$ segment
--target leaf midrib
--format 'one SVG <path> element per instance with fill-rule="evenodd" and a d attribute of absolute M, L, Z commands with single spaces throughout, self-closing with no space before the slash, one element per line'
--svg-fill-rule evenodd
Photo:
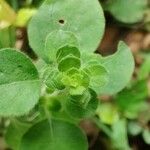
<path fill-rule="evenodd" d="M 39 82 L 40 80 L 41 79 L 37 79 L 33 80 L 30 80 L 18 81 L 4 84 L 0 84 L 0 88 L 2 86 L 14 84 L 26 82 Z"/>

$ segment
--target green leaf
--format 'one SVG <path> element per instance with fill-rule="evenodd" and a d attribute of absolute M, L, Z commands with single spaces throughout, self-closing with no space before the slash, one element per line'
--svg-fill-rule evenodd
<path fill-rule="evenodd" d="M 149 129 L 145 129 L 143 132 L 143 134 L 142 134 L 145 142 L 148 144 L 150 144 L 150 130 Z"/>
<path fill-rule="evenodd" d="M 99 65 L 103 67 L 108 73 L 108 83 L 100 88 L 99 87 L 99 91 L 96 91 L 100 94 L 107 94 L 111 95 L 116 93 L 120 91 L 127 85 L 131 78 L 134 70 L 134 59 L 130 49 L 129 48 L 124 42 L 120 42 L 118 47 L 118 51 L 114 54 L 106 57 L 102 57 L 101 55 L 97 54 L 91 54 L 83 53 L 81 56 L 82 64 L 82 68 L 85 68 L 90 65 Z"/>
<path fill-rule="evenodd" d="M 40 51 L 36 53 L 38 54 L 46 61 L 56 61 L 56 54 L 58 50 L 59 49 L 63 47 L 70 46 L 75 47 L 79 47 L 79 44 L 77 38 L 72 32 L 68 31 L 64 31 L 60 29 L 61 30 L 57 30 L 52 32 L 48 34 L 46 38 L 44 51 Z"/>
<path fill-rule="evenodd" d="M 148 56 L 142 64 L 140 68 L 139 67 L 138 77 L 140 80 L 143 79 L 145 79 L 149 77 L 150 71 L 150 56 Z"/>
<path fill-rule="evenodd" d="M 104 104 L 100 104 L 97 110 L 97 114 L 101 120 L 101 122 L 105 123 L 106 124 L 111 125 L 118 121 L 119 119 L 119 114 L 116 107 L 114 107 L 116 106 L 109 103 L 102 103 Z"/>
<path fill-rule="evenodd" d="M 147 108 L 146 99 L 148 95 L 147 81 L 145 80 L 141 80 L 143 81 L 139 81 L 135 83 L 129 88 L 124 89 L 124 90 L 117 94 L 119 95 L 116 96 L 116 100 L 118 107 L 119 105 L 120 110 L 123 111 L 125 116 L 129 118 L 133 118 L 131 119 L 138 117 L 139 113 L 142 111 L 146 110 Z"/>
<path fill-rule="evenodd" d="M 63 76 L 62 80 L 61 80 L 63 84 L 67 87 L 69 87 L 69 93 L 72 95 L 82 95 L 84 91 L 88 88 L 89 84 L 89 77 L 84 71 L 76 69 L 77 68 L 71 68 L 71 69 L 64 73 Z"/>
<path fill-rule="evenodd" d="M 65 73 L 62 79 L 63 84 L 67 86 L 76 87 L 81 85 L 82 83 L 83 77 L 80 73 L 76 73 L 70 76 L 66 74 Z"/>
<path fill-rule="evenodd" d="M 71 68 L 71 69 L 64 73 L 63 76 L 62 81 L 64 85 L 76 88 L 77 87 L 81 86 L 87 88 L 89 85 L 89 77 L 86 72 L 82 71 L 84 70 L 79 70 L 75 68 Z"/>
<path fill-rule="evenodd" d="M 58 62 L 62 60 L 61 59 L 70 54 L 71 54 L 76 57 L 80 58 L 80 50 L 79 52 L 78 48 L 72 46 L 68 46 L 67 44 L 67 46 L 60 48 L 57 52 L 56 57 Z"/>
<path fill-rule="evenodd" d="M 82 95 L 86 89 L 86 88 L 82 86 L 78 86 L 75 88 L 71 87 L 69 91 L 70 95 Z"/>
<path fill-rule="evenodd" d="M 80 59 L 72 55 L 69 55 L 65 57 L 59 62 L 58 67 L 59 71 L 63 72 L 67 71 L 72 68 L 76 68 L 79 69 L 81 65 Z"/>
<path fill-rule="evenodd" d="M 11 26 L 0 30 L 0 48 L 13 47 L 15 46 L 16 38 L 16 31 L 14 27 Z"/>
<path fill-rule="evenodd" d="M 82 64 L 82 68 L 86 68 L 87 66 L 94 65 L 102 65 L 101 61 L 103 58 L 100 54 L 92 53 L 85 53 L 83 52 L 81 56 Z"/>
<path fill-rule="evenodd" d="M 31 126 L 32 125 L 28 123 L 24 123 L 14 120 L 16 121 L 12 121 L 8 127 L 6 131 L 5 138 L 6 141 L 10 148 L 14 149 L 15 150 L 19 150 L 19 145 L 20 147 L 21 140 L 23 136 Z"/>
<path fill-rule="evenodd" d="M 87 140 L 85 136 L 81 130 L 73 124 L 65 121 L 59 120 L 53 120 L 52 118 L 51 123 L 47 121 L 47 120 L 39 122 L 29 129 L 28 131 L 24 136 L 21 143 L 20 150 L 58 150 L 87 150 L 88 148 Z"/>
<path fill-rule="evenodd" d="M 71 0 L 62 0 L 64 1 L 56 0 L 46 0 L 42 6 L 40 8 L 38 12 L 32 19 L 29 25 L 29 29 L 28 31 L 30 44 L 34 51 L 40 56 L 44 59 L 46 58 L 44 50 L 43 52 L 45 45 L 45 41 L 48 35 L 55 30 L 60 30 L 69 31 L 73 33 L 77 36 L 81 49 L 81 51 L 91 52 L 95 51 L 99 44 L 99 43 L 103 36 L 105 23 L 104 16 L 102 9 L 98 0 L 90 1 L 92 0 L 75 0 L 77 1 Z M 54 55 L 53 50 L 47 53 L 51 54 L 53 57 Z M 50 36 L 55 40 L 55 37 Z M 91 10 L 93 11 L 88 11 Z"/>
<path fill-rule="evenodd" d="M 132 136 L 136 136 L 141 133 L 143 129 L 141 125 L 140 127 L 140 123 L 134 121 L 130 121 L 128 124 L 128 131 Z"/>
<path fill-rule="evenodd" d="M 75 118 L 86 118 L 91 116 L 94 115 L 98 105 L 98 101 L 97 96 L 95 92 L 91 90 L 86 90 L 82 95 L 74 96 L 70 96 L 66 102 L 66 110 L 68 113 L 70 115 Z"/>
<path fill-rule="evenodd" d="M 114 94 L 120 91 L 127 85 L 131 78 L 134 70 L 134 59 L 132 55 L 131 51 L 127 45 L 123 42 L 120 42 L 118 47 L 118 51 L 114 54 L 110 56 L 106 57 L 101 57 L 97 58 L 108 72 L 109 80 L 108 84 L 107 84 L 98 91 L 102 94 Z"/>
<path fill-rule="evenodd" d="M 15 23 L 16 26 L 19 27 L 25 27 L 27 24 L 30 18 L 36 13 L 36 9 L 32 8 L 23 8 L 19 10 L 17 16 Z"/>
<path fill-rule="evenodd" d="M 0 0 L 0 23 L 1 21 L 0 25 L 0 29 L 3 28 L 8 27 L 8 26 L 13 24 L 16 18 L 16 14 L 14 10 L 7 4 L 8 3 L 4 1 L 6 0 Z"/>
<path fill-rule="evenodd" d="M 111 136 L 112 143 L 114 148 L 118 150 L 131 150 L 128 143 L 127 130 L 126 124 L 126 120 L 122 119 L 119 120 L 113 124 L 112 129 L 112 138 Z"/>
<path fill-rule="evenodd" d="M 89 75 L 90 80 L 89 87 L 98 93 L 99 93 L 101 87 L 107 84 L 108 80 L 109 80 L 108 77 L 108 73 L 104 67 L 98 64 L 96 65 L 94 65 L 93 64 L 88 66 L 83 70 Z"/>
<path fill-rule="evenodd" d="M 147 0 L 109 0 L 108 2 L 104 3 L 104 9 L 108 11 L 118 20 L 125 23 L 135 23 L 141 21 L 144 17 L 144 15 L 146 11 L 146 9 L 148 9 L 147 5 Z"/>
<path fill-rule="evenodd" d="M 44 81 L 48 88 L 52 89 L 56 90 L 54 89 L 59 89 L 60 90 L 64 89 L 64 86 L 62 82 L 61 83 L 62 77 L 63 76 L 61 72 L 60 72 L 56 69 L 53 67 L 49 67 L 45 70 L 44 77 Z"/>
<path fill-rule="evenodd" d="M 23 115 L 29 112 L 35 105 L 38 101 L 40 93 L 40 83 L 37 70 L 30 60 L 30 59 L 21 53 L 18 52 L 12 49 L 3 49 L 1 50 L 0 51 L 0 99 L 0 115 L 5 116 L 15 115 L 16 116 Z"/>

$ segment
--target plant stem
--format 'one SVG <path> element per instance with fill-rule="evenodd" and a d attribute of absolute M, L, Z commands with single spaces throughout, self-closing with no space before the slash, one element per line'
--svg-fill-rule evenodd
<path fill-rule="evenodd" d="M 49 124 L 50 128 L 50 133 L 52 139 L 53 137 L 53 132 L 52 121 L 49 111 L 45 108 L 44 107 L 45 114 Z"/>

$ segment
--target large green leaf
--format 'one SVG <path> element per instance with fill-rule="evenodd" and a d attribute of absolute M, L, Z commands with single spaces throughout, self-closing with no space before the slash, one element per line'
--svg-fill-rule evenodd
<path fill-rule="evenodd" d="M 21 143 L 20 150 L 58 150 L 87 150 L 88 148 L 86 138 L 85 136 L 80 129 L 73 124 L 65 121 L 57 120 L 51 120 L 50 119 L 51 123 L 46 120 L 36 124 L 32 127 L 29 130 L 24 136 Z"/>
<path fill-rule="evenodd" d="M 108 72 L 109 80 L 108 84 L 107 84 L 103 87 L 100 89 L 100 93 L 103 94 L 113 94 L 118 92 L 122 90 L 127 84 L 130 80 L 132 76 L 134 69 L 134 59 L 133 57 L 130 49 L 125 43 L 121 42 L 120 42 L 118 47 L 118 51 L 114 54 L 110 56 L 106 57 L 101 57 L 99 58 L 102 64 Z"/>
<path fill-rule="evenodd" d="M 127 84 L 131 78 L 132 74 L 134 70 L 134 59 L 131 52 L 130 48 L 123 42 L 120 42 L 118 48 L 117 52 L 112 55 L 105 57 L 100 56 L 102 55 L 96 54 L 88 54 L 84 53 L 81 55 L 82 61 L 82 67 L 85 68 L 90 65 L 99 65 L 103 67 L 105 71 L 103 71 L 103 75 L 107 73 L 108 74 L 107 77 L 108 81 L 105 85 L 100 87 L 97 92 L 97 93 L 102 94 L 114 94 L 122 90 Z M 105 80 L 101 81 L 104 82 L 104 81 Z M 104 77 L 106 76 L 101 76 Z"/>
<path fill-rule="evenodd" d="M 22 115 L 29 112 L 35 105 L 38 101 L 40 92 L 40 84 L 39 80 L 38 73 L 35 67 L 32 63 L 29 58 L 28 58 L 24 55 L 12 49 L 4 49 L 0 50 L 0 101 L 0 115 L 4 116 L 17 115 Z"/>
<path fill-rule="evenodd" d="M 46 38 L 52 31 L 61 29 L 61 30 L 73 32 L 77 37 L 82 51 L 92 52 L 95 51 L 103 35 L 105 22 L 103 12 L 98 0 L 66 0 L 60 1 L 62 0 L 46 0 L 42 6 L 40 8 L 38 12 L 32 19 L 29 25 L 29 31 L 28 29 L 30 45 L 38 55 L 44 58 L 46 57 L 44 53 L 45 42 Z M 91 10 L 92 8 L 92 11 L 88 11 Z"/>
<path fill-rule="evenodd" d="M 115 18 L 122 22 L 127 23 L 135 23 L 141 21 L 142 21 L 143 18 L 147 8 L 148 8 L 147 5 L 147 0 L 108 0 L 104 6 L 104 9 L 108 10 Z"/>

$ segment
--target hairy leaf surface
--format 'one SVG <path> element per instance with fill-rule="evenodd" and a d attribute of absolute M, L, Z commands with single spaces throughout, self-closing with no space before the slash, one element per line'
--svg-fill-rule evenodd
<path fill-rule="evenodd" d="M 40 84 L 39 80 L 38 73 L 35 67 L 32 63 L 29 58 L 28 58 L 24 55 L 12 49 L 4 49 L 0 50 L 0 101 L 0 115 L 4 116 L 8 116 L 12 115 L 16 116 L 25 114 L 29 112 L 35 105 L 38 101 L 40 92 Z"/>
<path fill-rule="evenodd" d="M 66 103 L 66 109 L 68 113 L 69 114 L 75 118 L 86 118 L 91 116 L 94 115 L 95 112 L 98 105 L 98 100 L 95 92 L 91 90 L 89 90 L 85 91 L 82 95 L 74 96 L 70 96 L 68 99 Z"/>
<path fill-rule="evenodd" d="M 105 85 L 100 87 L 97 91 L 97 93 L 102 94 L 114 94 L 120 91 L 127 85 L 131 78 L 134 70 L 134 59 L 130 49 L 124 42 L 120 42 L 118 48 L 117 52 L 112 55 L 105 57 L 100 56 L 102 55 L 96 54 L 85 54 L 87 53 L 82 54 L 82 65 L 85 69 L 87 65 L 99 65 L 103 67 L 104 67 L 107 72 L 108 76 L 108 81 Z"/>
<path fill-rule="evenodd" d="M 118 51 L 114 54 L 110 56 L 106 57 L 103 57 L 101 60 L 102 65 L 105 67 L 108 72 L 109 78 L 109 82 L 105 86 L 100 89 L 100 93 L 105 94 L 113 94 L 118 92 L 124 88 L 127 85 L 131 78 L 134 70 L 134 59 L 130 49 L 125 43 L 121 42 L 120 42 L 118 47 Z"/>
<path fill-rule="evenodd" d="M 69 31 L 73 32 L 76 35 L 80 45 L 81 49 L 81 51 L 91 52 L 95 51 L 103 35 L 105 22 L 103 12 L 98 0 L 66 0 L 60 1 L 62 0 L 46 0 L 42 6 L 40 8 L 38 12 L 32 19 L 29 25 L 29 29 L 28 31 L 30 44 L 34 51 L 40 56 L 45 59 L 44 49 L 45 45 L 45 41 L 48 35 L 52 32 L 56 30 L 60 30 Z M 92 11 L 88 11 L 91 10 L 92 8 Z"/>
<path fill-rule="evenodd" d="M 39 51 L 39 55 L 46 61 L 48 62 L 48 61 L 52 62 L 50 61 L 56 61 L 57 54 L 56 56 L 56 54 L 58 50 L 64 47 L 70 46 L 75 47 L 79 47 L 79 44 L 77 38 L 72 32 L 68 31 L 64 31 L 60 29 L 61 30 L 52 31 L 54 32 L 49 33 L 45 40 L 45 44 L 44 51 L 43 50 Z"/>

